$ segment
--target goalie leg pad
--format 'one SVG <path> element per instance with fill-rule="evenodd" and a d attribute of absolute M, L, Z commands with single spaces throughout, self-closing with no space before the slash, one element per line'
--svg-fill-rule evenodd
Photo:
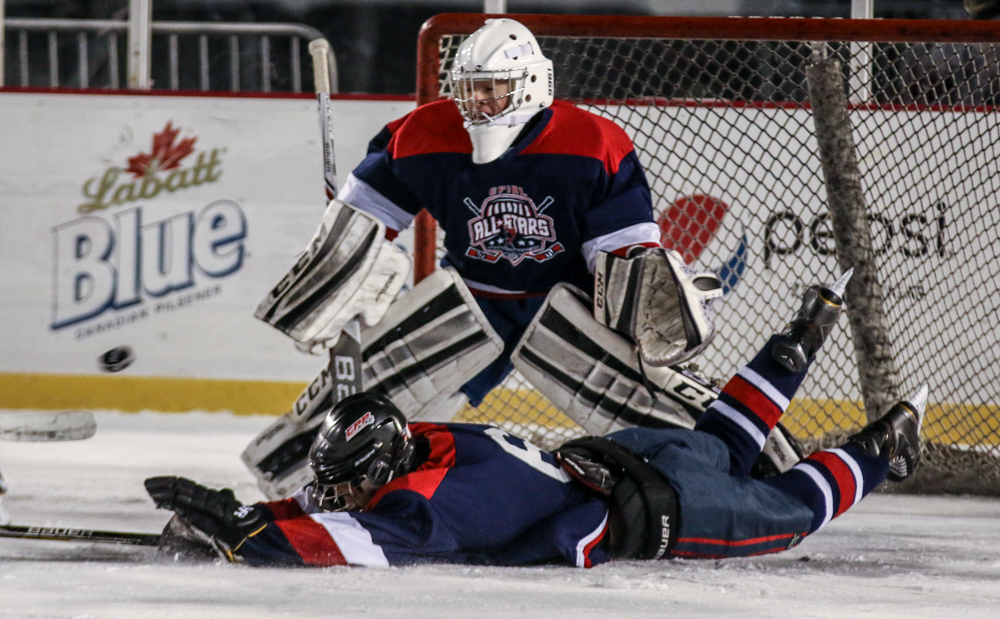
<path fill-rule="evenodd" d="M 713 273 L 698 273 L 687 267 L 678 252 L 655 247 L 627 260 L 603 251 L 599 257 L 595 271 L 596 295 L 594 306 L 594 319 L 637 342 L 643 363 L 654 366 L 665 366 L 680 363 L 701 352 L 709 343 L 714 333 L 711 304 L 722 295 L 721 283 Z"/>
<path fill-rule="evenodd" d="M 377 324 L 403 286 L 410 268 L 410 258 L 405 252 L 384 240 L 385 225 L 377 219 L 341 201 L 333 200 L 327 208 L 319 228 L 306 250 L 299 255 L 293 268 L 257 307 L 255 316 L 287 334 L 302 348 L 311 352 L 320 352 L 330 339 L 338 337 L 345 324 L 359 316 L 365 327 Z"/>
<path fill-rule="evenodd" d="M 392 306 L 381 323 L 363 334 L 364 348 L 363 380 L 366 390 L 382 392 L 388 396 L 409 419 L 447 421 L 465 403 L 458 390 L 503 352 L 503 341 L 491 326 L 464 282 L 451 267 L 435 271 Z"/>
<path fill-rule="evenodd" d="M 410 421 L 449 421 L 468 400 L 459 388 L 502 353 L 503 342 L 489 324 L 465 284 L 453 269 L 441 269 L 424 280 L 396 302 L 378 325 L 362 332 L 361 388 L 388 395 Z M 337 350 L 350 344 L 352 338 L 342 337 L 331 351 L 331 365 L 323 370 L 297 399 L 294 408 L 265 429 L 243 452 L 242 459 L 257 479 L 262 492 L 271 500 L 285 498 L 314 479 L 307 463 L 308 451 L 326 413 L 346 394 L 337 387 L 344 385 L 336 365 Z"/>
<path fill-rule="evenodd" d="M 602 435 L 629 427 L 693 428 L 696 421 L 719 395 L 719 388 L 680 366 L 654 367 L 640 364 L 637 347 L 619 334 L 598 323 L 590 313 L 591 300 L 585 293 L 567 284 L 559 284 L 550 294 L 513 353 L 512 359 L 517 370 L 556 407 L 583 428 L 587 434 Z M 804 456 L 794 440 L 779 422 L 768 437 L 758 468 L 761 477 L 788 470 Z"/>
<path fill-rule="evenodd" d="M 308 453 L 319 427 L 326 415 L 339 400 L 362 389 L 361 368 L 355 366 L 361 357 L 360 336 L 344 334 L 330 351 L 330 363 L 324 367 L 296 400 L 291 411 L 283 415 L 260 434 L 244 451 L 241 458 L 258 480 L 258 486 L 269 499 L 275 500 L 284 498 L 312 480 L 313 475 L 307 464 Z"/>
<path fill-rule="evenodd" d="M 321 371 L 298 397 L 291 411 L 284 414 L 267 427 L 246 447 L 240 458 L 257 479 L 259 488 L 269 500 L 278 500 L 286 498 L 313 479 L 313 474 L 307 463 L 308 453 L 320 425 L 328 412 L 334 405 L 333 379 L 327 366 Z"/>
<path fill-rule="evenodd" d="M 528 381 L 565 414 L 583 427 L 587 433 L 598 435 L 632 426 L 693 428 L 696 419 L 715 397 L 708 387 L 670 368 L 660 368 L 655 378 L 643 374 L 635 345 L 617 333 L 595 321 L 591 312 L 592 301 L 585 293 L 567 284 L 559 284 L 549 295 L 512 355 L 514 365 Z M 661 384 L 650 384 L 652 378 Z"/>

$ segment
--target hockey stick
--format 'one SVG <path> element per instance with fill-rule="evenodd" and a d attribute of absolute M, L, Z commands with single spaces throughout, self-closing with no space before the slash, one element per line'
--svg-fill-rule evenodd
<path fill-rule="evenodd" d="M 0 412 L 0 439 L 15 441 L 39 442 L 79 440 L 90 438 L 96 431 L 96 421 L 93 413 L 86 411 L 64 411 L 60 412 L 38 411 L 12 411 L 8 412 Z"/>
<path fill-rule="evenodd" d="M 258 480 L 258 486 L 270 500 L 282 499 L 313 479 L 313 475 L 307 464 L 308 451 L 325 413 L 343 397 L 362 390 L 361 371 L 362 366 L 360 322 L 356 317 L 344 325 L 336 342 L 329 350 L 329 363 L 297 400 L 292 410 L 265 429 L 244 451 L 241 457 L 248 468 Z M 308 49 L 313 61 L 314 82 L 318 102 L 326 198 L 331 201 L 336 195 L 337 187 L 330 93 L 332 84 L 329 43 L 324 39 L 317 39 L 310 42 Z"/>
<path fill-rule="evenodd" d="M 153 546 L 159 546 L 162 536 L 158 534 L 107 531 L 53 527 L 0 525 L 0 538 L 57 541 L 107 543 L 122 545 Z"/>
<path fill-rule="evenodd" d="M 332 200 L 335 196 L 337 189 L 332 120 L 330 104 L 331 83 L 330 68 L 330 48 L 327 40 L 322 38 L 311 41 L 307 47 L 312 58 L 315 89 L 319 106 L 319 115 L 323 155 L 325 186 L 327 199 Z"/>

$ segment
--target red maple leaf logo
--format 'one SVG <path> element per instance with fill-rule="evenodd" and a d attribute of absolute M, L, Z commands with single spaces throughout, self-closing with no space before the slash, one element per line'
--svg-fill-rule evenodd
<path fill-rule="evenodd" d="M 180 130 L 172 127 L 172 121 L 169 121 L 162 132 L 153 135 L 152 153 L 141 153 L 128 159 L 129 164 L 125 171 L 132 174 L 136 179 L 162 171 L 169 170 L 180 167 L 180 161 L 193 152 L 193 147 L 197 137 L 185 138 L 175 145 L 174 143 Z"/>

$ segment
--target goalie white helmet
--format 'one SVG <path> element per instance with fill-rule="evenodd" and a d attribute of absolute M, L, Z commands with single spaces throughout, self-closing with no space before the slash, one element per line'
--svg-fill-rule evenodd
<path fill-rule="evenodd" d="M 511 18 L 487 19 L 485 25 L 471 35 L 460 46 L 450 74 L 451 89 L 456 103 L 463 117 L 473 145 L 473 161 L 478 164 L 488 163 L 497 159 L 509 148 L 526 122 L 553 102 L 553 66 L 551 61 L 544 57 L 534 35 L 523 25 Z"/>

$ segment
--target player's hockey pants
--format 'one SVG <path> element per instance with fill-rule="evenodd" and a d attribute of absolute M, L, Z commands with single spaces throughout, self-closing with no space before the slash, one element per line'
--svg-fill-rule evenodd
<path fill-rule="evenodd" d="M 750 479 L 749 470 L 763 448 L 765 437 L 778 421 L 807 372 L 792 373 L 771 359 L 772 338 L 759 354 L 727 383 L 720 396 L 699 420 L 694 430 L 632 428 L 611 434 L 610 438 L 648 459 L 651 464 L 663 472 L 677 492 L 679 511 L 678 541 L 672 556 L 709 558 L 755 555 L 783 550 L 793 546 L 856 503 L 886 478 L 888 463 L 882 459 L 870 456 L 853 444 L 815 453 L 786 472 L 765 480 Z"/>

